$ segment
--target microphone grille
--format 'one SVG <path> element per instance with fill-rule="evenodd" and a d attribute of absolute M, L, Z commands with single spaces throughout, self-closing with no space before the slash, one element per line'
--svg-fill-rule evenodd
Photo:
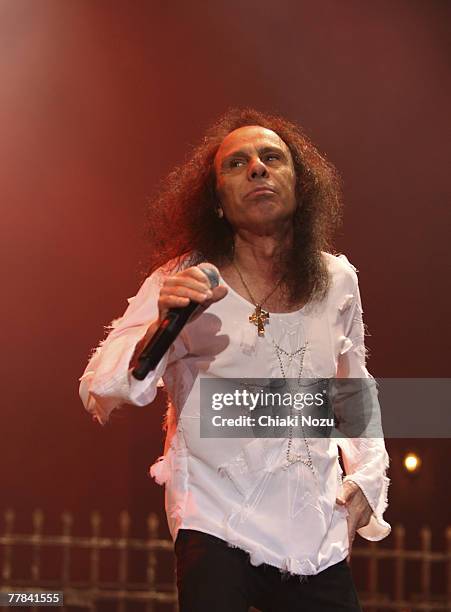
<path fill-rule="evenodd" d="M 204 267 L 200 267 L 200 268 L 205 275 L 206 275 L 208 279 L 210 284 L 210 288 L 212 289 L 218 286 L 219 284 L 219 275 L 217 271 L 213 269 Z"/>

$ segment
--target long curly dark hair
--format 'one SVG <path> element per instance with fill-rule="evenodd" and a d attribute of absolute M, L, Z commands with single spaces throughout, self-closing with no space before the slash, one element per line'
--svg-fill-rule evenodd
<path fill-rule="evenodd" d="M 329 285 L 327 267 L 320 251 L 331 251 L 331 239 L 341 219 L 342 198 L 340 178 L 334 166 L 325 159 L 297 125 L 281 117 L 246 108 L 229 110 L 210 127 L 201 143 L 195 148 L 190 159 L 169 174 L 160 193 L 150 201 L 147 218 L 147 238 L 151 244 L 150 272 L 172 260 L 176 262 L 173 266 L 195 265 L 203 261 L 209 261 L 217 265 L 230 261 L 233 256 L 234 237 L 232 228 L 224 218 L 219 218 L 215 212 L 218 202 L 214 164 L 215 155 L 223 139 L 231 132 L 243 126 L 257 125 L 274 131 L 287 144 L 292 156 L 296 177 L 296 197 L 298 204 L 294 217 L 294 237 L 291 251 L 284 255 L 281 271 L 284 277 L 283 285 L 293 303 L 323 297 Z"/>

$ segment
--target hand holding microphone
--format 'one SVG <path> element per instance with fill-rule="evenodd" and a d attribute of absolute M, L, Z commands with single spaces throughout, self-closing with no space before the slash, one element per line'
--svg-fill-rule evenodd
<path fill-rule="evenodd" d="M 158 303 L 159 319 L 150 325 L 146 335 L 139 344 L 135 353 L 139 353 L 136 365 L 132 371 L 132 375 L 139 380 L 143 380 L 151 370 L 155 369 L 188 320 L 194 319 L 213 303 L 224 298 L 227 293 L 227 287 L 219 285 L 219 273 L 216 267 L 211 264 L 203 263 L 199 267 L 193 266 L 166 278 L 161 288 Z M 144 346 L 144 350 L 139 350 Z"/>

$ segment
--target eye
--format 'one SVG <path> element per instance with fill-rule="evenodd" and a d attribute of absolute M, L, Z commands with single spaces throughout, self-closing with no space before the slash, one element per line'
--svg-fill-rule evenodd
<path fill-rule="evenodd" d="M 239 158 L 235 158 L 230 161 L 230 167 L 232 168 L 236 168 L 241 167 L 246 164 L 244 160 Z"/>
<path fill-rule="evenodd" d="M 274 153 L 273 152 L 266 154 L 264 157 L 265 161 L 269 162 L 274 161 L 278 161 L 282 158 L 281 157 L 278 153 Z"/>

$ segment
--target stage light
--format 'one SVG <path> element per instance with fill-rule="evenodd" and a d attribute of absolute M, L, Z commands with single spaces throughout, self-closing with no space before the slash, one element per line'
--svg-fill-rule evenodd
<path fill-rule="evenodd" d="M 404 468 L 410 473 L 414 473 L 418 472 L 421 466 L 421 459 L 415 452 L 410 452 L 405 455 L 403 462 Z"/>

